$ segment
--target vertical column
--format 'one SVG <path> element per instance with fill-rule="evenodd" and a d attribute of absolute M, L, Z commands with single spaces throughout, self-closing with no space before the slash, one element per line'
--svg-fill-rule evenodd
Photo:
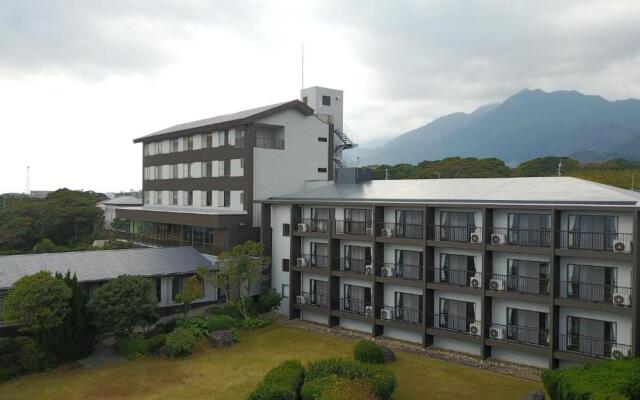
<path fill-rule="evenodd" d="M 327 272 L 329 291 L 329 309 L 328 324 L 330 328 L 339 325 L 339 317 L 332 315 L 333 310 L 339 310 L 340 279 L 339 276 L 334 276 L 334 270 L 336 269 L 339 262 L 340 246 L 340 241 L 331 237 L 331 235 L 328 235 L 328 261 Z M 330 220 L 335 222 L 335 210 L 333 207 L 330 211 Z"/>
<path fill-rule="evenodd" d="M 637 305 L 640 298 L 638 291 L 640 287 L 640 273 L 638 270 L 640 267 L 640 251 L 638 251 L 638 243 L 640 224 L 640 214 L 635 209 L 633 212 L 633 224 L 632 253 L 633 257 L 632 268 L 632 280 L 631 284 L 632 296 L 632 339 L 631 341 L 633 356 L 640 356 L 640 307 Z"/>
<path fill-rule="evenodd" d="M 553 357 L 554 351 L 558 349 L 559 331 L 559 317 L 558 306 L 555 305 L 555 299 L 559 294 L 560 266 L 560 257 L 556 255 L 556 250 L 559 243 L 559 235 L 561 218 L 560 217 L 560 211 L 555 208 L 551 210 L 551 222 L 550 245 L 550 263 L 548 307 L 549 307 L 549 329 L 550 333 L 549 356 L 549 369 L 554 369 L 558 367 L 558 360 Z"/>
<path fill-rule="evenodd" d="M 434 223 L 435 210 L 429 206 L 423 208 L 423 242 L 422 246 L 424 251 L 423 256 L 423 276 L 424 298 L 424 311 L 425 321 L 424 319 L 425 335 L 424 341 L 426 348 L 434 344 L 434 336 L 426 334 L 426 330 L 432 327 L 433 323 L 433 319 L 432 314 L 434 313 L 435 301 L 435 290 L 427 288 L 427 284 L 434 281 L 435 263 L 435 251 L 434 247 L 428 245 L 428 241 L 430 233 L 429 224 Z"/>
<path fill-rule="evenodd" d="M 302 314 L 300 309 L 294 307 L 297 296 L 301 294 L 302 288 L 302 272 L 293 270 L 292 266 L 295 265 L 297 259 L 301 252 L 301 237 L 293 235 L 293 224 L 298 221 L 301 215 L 301 209 L 299 205 L 295 204 L 291 204 L 289 223 L 290 223 L 290 268 L 289 272 L 290 280 L 289 286 L 290 298 L 289 304 L 290 310 L 290 319 L 301 318 Z"/>
<path fill-rule="evenodd" d="M 484 344 L 487 337 L 488 327 L 492 320 L 492 299 L 486 295 L 486 284 L 487 280 L 483 279 L 481 290 L 481 346 L 481 358 L 484 359 L 491 357 L 491 347 Z M 481 259 L 482 257 L 483 278 L 492 273 L 493 268 L 493 252 L 487 250 L 487 243 L 489 243 L 493 225 L 493 209 L 489 209 L 485 207 L 483 210 L 483 215 L 482 219 L 483 227 L 482 237 L 483 239 Z"/>
<path fill-rule="evenodd" d="M 377 325 L 375 320 L 378 314 L 378 309 L 384 306 L 384 284 L 377 281 L 377 272 L 378 272 L 382 262 L 384 262 L 384 243 L 378 242 L 376 240 L 380 226 L 384 221 L 384 206 L 373 206 L 373 230 L 374 232 L 372 242 L 372 264 L 374 268 L 374 272 L 371 277 L 372 293 L 372 306 L 373 310 L 372 327 L 372 335 L 375 337 L 379 336 L 383 334 L 383 326 Z"/>
<path fill-rule="evenodd" d="M 264 255 L 271 259 L 267 266 L 266 265 L 263 271 L 264 278 L 262 284 L 263 288 L 269 290 L 272 286 L 272 271 L 273 267 L 272 252 L 272 239 L 271 216 L 271 205 L 263 203 L 261 206 L 261 213 L 262 217 L 261 222 L 260 238 L 263 248 Z"/>

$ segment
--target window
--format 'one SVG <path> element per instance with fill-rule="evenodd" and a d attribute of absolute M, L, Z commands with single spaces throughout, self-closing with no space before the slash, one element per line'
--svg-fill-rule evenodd
<path fill-rule="evenodd" d="M 175 301 L 178 294 L 181 293 L 187 284 L 187 281 L 192 277 L 189 275 L 184 275 L 182 276 L 174 276 L 172 280 L 172 300 Z M 200 292 L 204 294 L 204 280 L 199 277 L 197 278 L 198 284 L 198 288 Z"/>
<path fill-rule="evenodd" d="M 157 166 L 155 167 L 156 171 L 156 179 L 163 179 L 163 170 L 162 166 Z"/>
<path fill-rule="evenodd" d="M 162 192 L 160 191 L 156 191 L 156 204 L 158 205 L 162 205 Z"/>
<path fill-rule="evenodd" d="M 213 169 L 212 166 L 212 162 L 202 162 L 201 165 L 201 171 L 202 177 L 212 177 L 212 173 Z"/>
<path fill-rule="evenodd" d="M 342 264 L 343 269 L 346 271 L 353 271 L 359 273 L 366 273 L 366 265 L 371 265 L 371 248 L 369 247 L 356 246 L 348 245 L 344 245 L 344 253 L 343 251 L 344 258 Z"/>
<path fill-rule="evenodd" d="M 283 298 L 289 298 L 289 285 L 287 284 L 282 284 L 281 294 Z"/>
<path fill-rule="evenodd" d="M 325 106 L 330 106 L 331 104 L 331 100 L 330 96 L 322 96 L 322 105 Z"/>
<path fill-rule="evenodd" d="M 321 306 L 328 306 L 328 282 L 314 279 L 309 279 L 310 295 L 310 303 Z"/>
<path fill-rule="evenodd" d="M 173 164 L 171 170 L 172 168 L 172 177 L 170 177 L 174 179 L 178 178 L 178 164 Z"/>
<path fill-rule="evenodd" d="M 205 148 L 211 148 L 213 144 L 213 137 L 212 133 L 209 133 L 205 135 Z"/>
<path fill-rule="evenodd" d="M 325 173 L 327 172 L 327 168 L 319 168 L 317 169 L 318 173 Z"/>
<path fill-rule="evenodd" d="M 224 202 L 223 207 L 230 207 L 230 191 L 224 191 Z"/>
<path fill-rule="evenodd" d="M 170 204 L 173 205 L 178 205 L 178 191 L 172 191 L 171 194 Z"/>
<path fill-rule="evenodd" d="M 161 293 L 162 295 L 161 288 L 161 278 L 155 278 L 155 294 L 156 300 L 159 304 L 161 301 Z"/>
<path fill-rule="evenodd" d="M 318 142 L 326 142 L 329 140 L 325 137 L 318 137 Z"/>
<path fill-rule="evenodd" d="M 194 146 L 194 138 L 193 136 L 189 136 L 185 138 L 186 142 L 186 147 L 185 145 L 186 150 L 193 150 Z"/>
<path fill-rule="evenodd" d="M 304 96 L 302 100 L 305 104 L 308 104 L 308 97 L 306 96 Z"/>
<path fill-rule="evenodd" d="M 371 304 L 371 288 L 354 285 L 344 284 L 343 289 L 343 298 L 341 301 L 341 309 L 345 311 L 349 311 L 361 314 L 365 314 L 365 307 Z"/>
<path fill-rule="evenodd" d="M 287 223 L 283 224 L 283 230 L 282 228 L 283 234 L 283 236 L 287 237 L 290 236 L 290 224 L 285 224 Z"/>
<path fill-rule="evenodd" d="M 171 146 L 172 152 L 178 152 L 179 150 L 179 140 L 177 139 L 173 139 L 171 142 Z"/>
<path fill-rule="evenodd" d="M 187 204 L 188 206 L 192 206 L 193 204 L 193 191 L 187 191 Z"/>
<path fill-rule="evenodd" d="M 223 165 L 223 176 L 230 176 L 230 169 L 231 171 L 230 164 L 231 160 L 224 160 Z"/>
<path fill-rule="evenodd" d="M 244 191 L 240 191 L 240 195 L 239 199 L 240 205 L 244 205 Z"/>
<path fill-rule="evenodd" d="M 208 190 L 207 192 L 206 190 L 206 206 L 212 206 L 213 202 L 212 196 L 213 198 L 212 191 Z"/>
<path fill-rule="evenodd" d="M 238 129 L 236 130 L 236 134 L 235 143 L 236 147 L 242 147 L 244 146 L 244 142 L 245 130 L 243 129 Z"/>
<path fill-rule="evenodd" d="M 290 260 L 288 259 L 282 259 L 282 271 L 285 272 L 289 272 L 290 270 Z"/>
<path fill-rule="evenodd" d="M 150 202 L 150 196 L 148 191 L 144 191 L 143 194 L 144 205 L 145 204 L 149 204 Z"/>

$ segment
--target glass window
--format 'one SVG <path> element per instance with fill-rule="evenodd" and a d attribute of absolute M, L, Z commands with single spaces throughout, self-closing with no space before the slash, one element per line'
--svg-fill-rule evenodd
<path fill-rule="evenodd" d="M 282 259 L 282 271 L 285 272 L 289 272 L 290 270 L 290 260 L 288 259 Z"/>
<path fill-rule="evenodd" d="M 283 236 L 287 237 L 290 236 L 290 224 L 285 224 L 287 223 L 283 224 Z"/>
<path fill-rule="evenodd" d="M 322 105 L 325 106 L 330 106 L 331 104 L 331 97 L 329 96 L 322 96 Z"/>
<path fill-rule="evenodd" d="M 187 204 L 188 206 L 192 206 L 193 204 L 193 191 L 188 191 L 187 194 Z"/>

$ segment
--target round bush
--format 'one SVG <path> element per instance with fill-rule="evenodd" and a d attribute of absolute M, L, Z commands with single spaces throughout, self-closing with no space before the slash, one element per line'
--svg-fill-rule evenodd
<path fill-rule="evenodd" d="M 206 325 L 209 332 L 212 332 L 220 330 L 230 330 L 235 327 L 237 323 L 235 319 L 228 315 L 220 314 L 222 315 L 212 315 L 205 318 Z"/>
<path fill-rule="evenodd" d="M 165 347 L 169 356 L 174 357 L 179 357 L 189 355 L 193 350 L 196 340 L 195 336 L 188 330 L 183 328 L 176 328 L 174 331 L 167 335 L 165 342 Z"/>
<path fill-rule="evenodd" d="M 374 342 L 370 340 L 360 340 L 354 347 L 354 358 L 358 361 L 371 364 L 383 364 L 385 360 L 384 359 L 384 354 L 382 349 L 379 345 Z"/>
<path fill-rule="evenodd" d="M 248 396 L 248 400 L 294 400 L 298 399 L 298 395 L 304 379 L 305 369 L 299 361 L 292 360 L 283 362 L 268 372 L 265 376 L 263 380 L 253 392 Z"/>
<path fill-rule="evenodd" d="M 30 373 L 35 372 L 41 369 L 42 365 L 41 353 L 34 339 L 30 337 L 23 336 L 16 338 L 16 344 L 19 349 L 19 362 L 22 369 L 25 373 Z"/>
<path fill-rule="evenodd" d="M 306 382 L 332 375 L 351 380 L 358 379 L 364 379 L 370 383 L 377 398 L 381 400 L 386 400 L 390 398 L 396 386 L 396 378 L 392 371 L 386 369 L 380 365 L 373 365 L 336 358 L 332 358 L 318 361 L 310 364 L 307 369 Z"/>
<path fill-rule="evenodd" d="M 325 377 L 309 381 L 304 384 L 301 391 L 301 396 L 302 400 L 372 400 L 377 398 L 373 391 L 371 383 L 363 379 L 357 379 L 351 380 L 346 378 L 342 378 L 335 375 Z"/>

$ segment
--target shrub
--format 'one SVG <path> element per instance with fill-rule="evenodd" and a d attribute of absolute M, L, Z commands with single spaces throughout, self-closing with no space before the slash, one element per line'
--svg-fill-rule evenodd
<path fill-rule="evenodd" d="M 210 333 L 219 330 L 231 330 L 239 324 L 235 319 L 227 315 L 210 315 L 206 316 L 192 318 L 185 320 L 177 320 L 177 326 L 188 330 L 197 338 L 205 337 Z"/>
<path fill-rule="evenodd" d="M 305 369 L 299 361 L 291 360 L 280 364 L 268 372 L 265 376 L 263 380 L 253 392 L 248 397 L 249 400 L 294 400 L 298 399 L 301 387 L 304 381 Z"/>
<path fill-rule="evenodd" d="M 193 336 L 197 338 L 201 338 L 207 336 L 208 330 L 206 321 L 203 318 L 198 317 L 185 320 L 178 320 L 176 324 L 177 327 L 184 329 L 190 332 Z"/>
<path fill-rule="evenodd" d="M 23 373 L 32 373 L 41 370 L 43 366 L 43 358 L 35 340 L 30 337 L 23 336 L 15 338 L 15 343 L 19 352 L 19 364 Z"/>
<path fill-rule="evenodd" d="M 256 307 L 258 313 L 265 313 L 270 312 L 279 307 L 282 299 L 282 297 L 275 289 L 271 289 L 266 291 L 259 295 Z"/>
<path fill-rule="evenodd" d="M 143 335 L 121 336 L 116 337 L 115 349 L 120 354 L 129 360 L 150 354 L 163 345 L 167 335 L 159 334 L 146 339 Z"/>
<path fill-rule="evenodd" d="M 257 318 L 252 318 L 248 319 L 245 319 L 239 320 L 239 326 L 244 329 L 252 330 L 253 329 L 257 329 L 268 325 L 272 322 L 271 321 L 267 319 Z"/>
<path fill-rule="evenodd" d="M 306 380 L 310 381 L 332 375 L 352 380 L 357 379 L 365 379 L 372 385 L 373 391 L 379 400 L 385 400 L 389 399 L 396 387 L 396 381 L 395 376 L 392 371 L 386 369 L 382 366 L 361 363 L 335 358 L 317 361 L 309 365 L 307 371 Z"/>
<path fill-rule="evenodd" d="M 222 306 L 215 306 L 209 309 L 209 313 L 212 315 L 226 315 L 231 317 L 235 319 L 235 318 L 239 318 L 242 316 L 241 315 L 237 309 L 233 305 L 226 303 Z"/>
<path fill-rule="evenodd" d="M 384 354 L 382 348 L 378 344 L 371 340 L 364 339 L 359 341 L 354 347 L 354 358 L 358 361 L 371 364 L 383 364 L 385 360 L 384 359 Z"/>
<path fill-rule="evenodd" d="M 205 317 L 207 328 L 209 332 L 213 332 L 219 330 L 232 330 L 236 326 L 237 322 L 234 318 L 228 315 L 212 315 Z"/>
<path fill-rule="evenodd" d="M 183 328 L 177 327 L 172 333 L 168 334 L 165 340 L 165 347 L 170 357 L 179 357 L 189 355 L 193 350 L 196 340 L 195 336 L 188 330 Z"/>
<path fill-rule="evenodd" d="M 640 358 L 626 358 L 621 360 L 611 360 L 583 366 L 558 370 L 545 370 L 542 375 L 542 381 L 548 394 L 555 400 L 607 399 L 634 399 L 640 391 Z"/>
<path fill-rule="evenodd" d="M 345 378 L 338 377 L 337 375 L 330 375 L 325 377 L 305 382 L 301 390 L 301 396 L 302 400 L 367 400 L 378 399 L 373 392 L 372 384 L 364 379 L 358 379 L 352 380 Z"/>
<path fill-rule="evenodd" d="M 13 338 L 0 338 L 0 381 L 11 379 L 25 373 L 30 373 L 43 369 L 44 363 L 44 357 L 36 342 L 33 338 L 25 336 L 21 336 Z"/>

